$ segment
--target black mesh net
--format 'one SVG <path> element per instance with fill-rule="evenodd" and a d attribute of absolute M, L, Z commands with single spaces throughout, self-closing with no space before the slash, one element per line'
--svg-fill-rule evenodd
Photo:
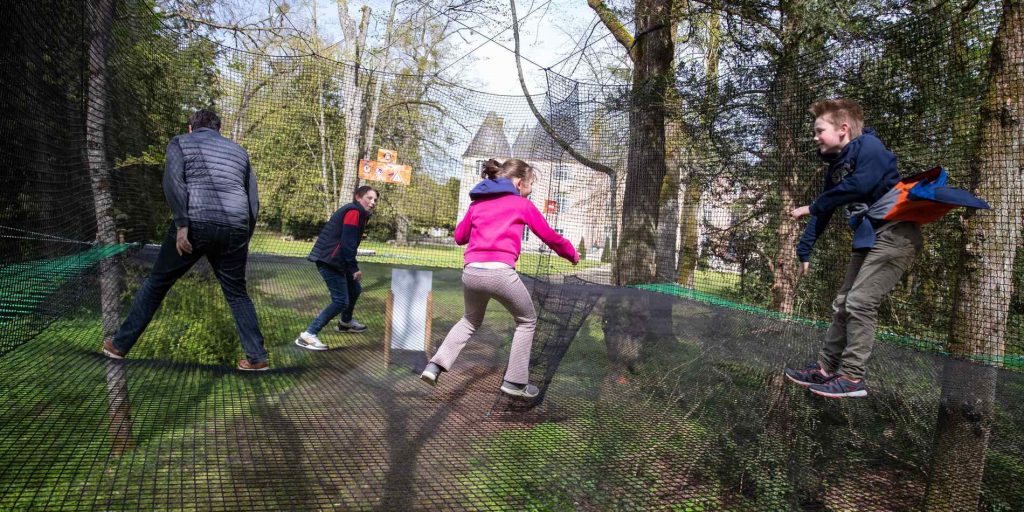
<path fill-rule="evenodd" d="M 666 79 L 618 70 L 619 84 L 586 83 L 548 71 L 546 92 L 529 97 L 489 95 L 440 77 L 446 46 L 431 41 L 439 20 L 456 20 L 459 9 L 426 5 L 396 26 L 395 34 L 421 34 L 405 56 L 357 66 L 316 38 L 284 37 L 270 29 L 292 26 L 285 5 L 273 9 L 263 30 L 226 31 L 195 21 L 219 8 L 217 2 L 41 1 L 14 4 L 0 20 L 0 196 L 0 508 L 7 510 L 723 510 L 1024 510 L 1023 312 L 1021 259 L 1024 26 L 1019 0 L 887 9 L 857 5 L 836 16 L 794 6 L 784 16 L 763 6 L 691 7 Z M 896 156 L 903 178 L 942 165 L 950 183 L 988 201 L 990 210 L 957 209 L 922 227 L 923 245 L 912 260 L 901 260 L 896 286 L 862 314 L 878 316 L 863 399 L 828 400 L 785 380 L 782 369 L 814 361 L 828 333 L 851 255 L 852 236 L 840 211 L 816 244 L 805 276 L 795 250 L 805 225 L 789 215 L 821 193 L 825 165 L 817 154 L 808 105 L 827 97 L 850 97 L 864 106 L 867 124 Z M 177 280 L 125 360 L 106 358 L 100 346 L 121 327 L 175 235 L 164 190 L 165 150 L 197 108 L 211 108 L 222 118 L 221 134 L 246 148 L 259 189 L 260 209 L 244 273 L 256 318 L 222 281 L 225 261 L 203 258 Z M 524 159 L 537 173 L 530 199 L 547 223 L 576 248 L 580 262 L 573 266 L 526 229 L 516 267 L 537 312 L 528 379 L 540 389 L 533 399 L 501 393 L 517 322 L 496 299 L 456 362 L 431 388 L 419 374 L 464 313 L 463 250 L 453 239 L 485 162 L 490 159 Z M 308 351 L 293 342 L 332 298 L 309 254 L 325 223 L 359 185 L 373 185 L 380 195 L 359 247 L 362 290 L 353 315 L 367 330 L 340 332 L 334 320 L 319 333 L 328 350 Z M 239 326 L 257 324 L 269 357 L 269 372 L 242 372 Z M 636 39 L 646 52 L 657 52 L 658 24 L 640 16 L 627 26 L 654 26 Z"/>

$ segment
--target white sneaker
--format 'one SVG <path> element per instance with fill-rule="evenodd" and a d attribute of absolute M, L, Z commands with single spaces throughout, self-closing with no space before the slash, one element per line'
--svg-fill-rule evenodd
<path fill-rule="evenodd" d="M 297 346 L 311 350 L 323 351 L 328 349 L 328 347 L 320 341 L 316 335 L 305 331 L 299 334 L 299 337 L 294 341 Z"/>
<path fill-rule="evenodd" d="M 506 394 L 512 396 L 528 398 L 535 398 L 539 393 L 539 388 L 531 384 L 518 384 L 507 381 L 503 381 L 500 390 Z"/>
<path fill-rule="evenodd" d="M 433 386 L 437 386 L 437 380 L 439 376 L 444 370 L 438 365 L 434 363 L 428 363 L 425 368 L 421 375 L 421 379 L 429 384 Z"/>
<path fill-rule="evenodd" d="M 338 332 L 349 333 L 356 333 L 363 332 L 367 330 L 367 326 L 353 319 L 347 323 L 339 320 L 336 325 L 336 329 Z"/>

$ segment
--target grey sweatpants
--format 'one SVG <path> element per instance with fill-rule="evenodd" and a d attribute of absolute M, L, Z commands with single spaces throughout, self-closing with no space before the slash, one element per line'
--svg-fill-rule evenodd
<path fill-rule="evenodd" d="M 489 300 L 493 298 L 499 301 L 514 317 L 516 324 L 507 370 L 504 377 L 506 381 L 518 384 L 528 384 L 530 354 L 537 321 L 537 316 L 530 295 L 515 269 L 489 269 L 465 267 L 463 273 L 465 315 L 451 329 L 431 361 L 446 370 L 450 369 L 471 336 L 482 323 Z"/>
<path fill-rule="evenodd" d="M 911 222 L 898 222 L 879 231 L 873 248 L 868 251 L 857 251 L 852 254 L 843 283 L 833 303 L 833 320 L 825 336 L 824 345 L 819 355 L 820 362 L 829 373 L 837 372 L 855 379 L 863 378 L 873 346 L 879 308 L 885 295 L 892 290 L 912 263 L 923 244 L 919 225 Z"/>

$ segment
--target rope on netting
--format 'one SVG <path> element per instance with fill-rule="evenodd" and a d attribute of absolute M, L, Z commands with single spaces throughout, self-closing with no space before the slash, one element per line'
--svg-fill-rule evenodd
<path fill-rule="evenodd" d="M 20 239 L 31 240 L 38 240 L 56 242 L 72 243 L 92 246 L 97 243 L 94 241 L 89 242 L 61 237 L 54 235 L 46 234 L 9 226 L 4 226 L 0 225 L 0 229 L 6 229 L 36 236 L 24 236 L 0 234 L 0 238 Z"/>

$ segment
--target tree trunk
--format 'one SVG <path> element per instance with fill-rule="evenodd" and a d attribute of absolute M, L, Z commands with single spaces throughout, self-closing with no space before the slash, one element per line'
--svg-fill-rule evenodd
<path fill-rule="evenodd" d="M 1021 241 L 1021 216 L 1024 209 L 1024 192 L 1020 180 L 1024 142 L 1024 97 L 1021 93 L 1024 75 L 1019 62 L 1024 62 L 1024 11 L 1021 0 L 1007 0 L 1003 5 L 1003 18 L 992 47 L 987 92 L 981 108 L 980 139 L 972 167 L 975 192 L 988 201 L 993 209 L 969 215 L 965 224 L 965 245 L 962 251 L 948 351 L 958 356 L 982 358 L 996 363 L 1001 362 L 1004 353 L 1010 302 L 1014 291 L 1012 271 L 1017 248 Z M 996 370 L 975 364 L 952 361 L 946 364 L 936 438 L 936 448 L 926 500 L 926 508 L 932 510 L 976 508 L 982 490 L 984 463 L 993 416 Z"/>
<path fill-rule="evenodd" d="M 395 241 L 397 246 L 408 246 L 408 233 L 410 221 L 406 215 L 398 214 L 395 218 L 395 229 L 396 227 Z"/>
<path fill-rule="evenodd" d="M 363 144 L 362 156 L 367 159 L 372 153 L 372 149 L 379 112 L 380 98 L 384 75 L 379 72 L 374 79 L 367 81 L 367 90 L 372 83 L 372 90 L 369 94 L 369 103 L 368 112 L 364 126 L 364 131 L 362 136 Z M 399 0 L 392 0 L 388 19 L 385 30 L 384 52 L 376 71 L 385 72 L 390 68 L 390 50 L 392 43 L 392 35 L 395 16 Z"/>
<path fill-rule="evenodd" d="M 327 217 L 333 212 L 335 202 L 334 198 L 339 194 L 332 188 L 334 180 L 328 177 L 328 156 L 329 152 L 325 110 L 325 82 L 322 72 L 323 64 L 320 59 L 321 46 L 317 23 L 317 1 L 312 2 L 312 22 L 313 32 L 312 37 L 316 46 L 313 62 L 315 69 L 315 75 L 317 91 L 317 123 L 320 151 L 320 164 L 322 185 L 324 194 L 324 210 Z"/>
<path fill-rule="evenodd" d="M 342 66 L 342 85 L 344 96 L 343 106 L 345 117 L 345 138 L 341 187 L 336 200 L 339 205 L 349 201 L 357 186 L 358 170 L 358 161 L 360 152 L 359 137 L 362 128 L 363 89 L 360 85 L 360 59 L 369 20 L 369 7 L 364 5 L 358 34 L 353 35 L 351 30 L 346 29 L 346 46 L 353 46 L 354 64 Z M 338 1 L 339 18 L 343 20 L 343 26 L 349 26 L 347 20 L 351 20 L 347 11 L 347 2 Z"/>
<path fill-rule="evenodd" d="M 114 11 L 113 0 L 97 0 L 87 4 L 90 33 L 88 57 L 88 88 L 85 117 L 86 127 L 86 159 L 89 172 L 97 226 L 96 239 L 100 245 L 113 245 L 118 243 L 114 218 L 110 167 L 106 159 L 105 128 L 108 96 L 107 79 L 107 64 Z M 100 295 L 102 318 L 102 333 L 104 337 L 113 335 L 119 325 L 119 302 L 122 289 L 122 269 L 113 258 L 105 258 L 99 263 Z"/>
<path fill-rule="evenodd" d="M 240 104 L 235 114 L 235 118 L 231 133 L 231 139 L 237 143 L 241 144 L 244 136 L 244 131 L 243 124 L 248 110 L 250 85 L 250 81 L 246 73 L 242 78 L 242 87 Z M 255 66 L 249 65 L 247 71 L 248 73 Z"/>
<path fill-rule="evenodd" d="M 676 276 L 677 283 L 690 288 L 694 288 L 694 280 L 699 253 L 700 201 L 705 184 L 696 173 L 697 167 L 691 164 L 688 181 L 685 186 L 685 198 L 682 206 L 684 218 L 680 221 L 681 235 L 680 251 Z M 702 134 L 700 147 L 712 147 L 707 138 L 711 135 L 714 117 L 713 112 L 717 109 L 718 99 L 719 61 L 721 41 L 720 18 L 716 10 L 709 13 L 708 28 L 708 45 L 706 57 L 706 83 L 705 98 L 701 108 Z"/>
<path fill-rule="evenodd" d="M 665 139 L 666 96 L 673 77 L 672 63 L 674 43 L 671 36 L 672 0 L 637 0 L 635 6 L 637 37 L 632 51 L 633 59 L 632 89 L 630 94 L 629 133 L 626 183 L 622 207 L 622 229 L 620 248 L 617 252 L 615 263 L 615 280 L 618 285 L 648 283 L 655 280 L 658 213 L 658 193 L 666 172 Z"/>
<path fill-rule="evenodd" d="M 953 313 L 952 334 L 947 350 L 957 354 L 1001 358 L 1003 354 L 1010 301 L 1013 294 L 1013 266 L 1015 254 L 1021 241 L 1021 215 L 1024 204 L 1024 188 L 1021 184 L 1020 173 L 1024 152 L 1024 96 L 1020 93 L 1024 82 L 1024 72 L 1018 64 L 1024 60 L 1024 17 L 1020 0 L 1009 0 L 1004 5 L 1004 17 L 993 46 L 990 62 L 990 76 L 986 96 L 981 108 L 980 137 L 977 156 L 971 162 L 975 193 L 988 201 L 993 209 L 968 216 L 965 225 L 965 246 L 962 252 L 957 294 Z"/>
<path fill-rule="evenodd" d="M 776 145 L 778 153 L 775 165 L 778 173 L 779 207 L 777 214 L 778 246 L 773 265 L 773 307 L 783 313 L 792 313 L 794 308 L 796 285 L 798 278 L 798 267 L 795 248 L 800 235 L 800 225 L 790 218 L 789 213 L 796 208 L 800 189 L 796 124 L 802 115 L 801 111 L 805 106 L 801 104 L 799 70 L 796 64 L 800 51 L 800 37 L 797 33 L 800 21 L 792 16 L 787 16 L 784 25 L 783 49 L 774 86 L 777 104 L 776 123 Z"/>
<path fill-rule="evenodd" d="M 929 479 L 925 499 L 925 510 L 977 510 L 982 487 L 987 447 L 993 421 L 993 406 L 995 398 L 997 371 L 995 367 L 950 358 L 944 365 L 942 377 L 942 390 L 935 437 L 934 453 L 931 463 Z"/>
<path fill-rule="evenodd" d="M 609 243 L 604 247 L 603 260 L 611 263 L 613 270 L 615 266 L 618 244 L 618 236 L 620 232 L 621 217 L 618 213 L 622 211 L 616 206 L 619 204 L 618 197 L 618 190 L 619 184 L 618 171 L 613 171 L 608 174 L 609 178 L 609 210 L 610 238 Z"/>
<path fill-rule="evenodd" d="M 652 313 L 649 294 L 630 289 L 610 290 L 606 295 L 602 316 L 603 320 L 602 327 L 608 360 L 613 374 L 618 375 L 635 372 L 640 366 L 642 359 L 642 346 L 648 338 Z M 670 299 L 663 302 L 671 303 Z"/>
<path fill-rule="evenodd" d="M 666 162 L 667 170 L 660 191 L 660 201 L 659 220 L 657 230 L 657 253 L 656 274 L 658 282 L 666 283 L 674 281 L 676 273 L 677 241 L 680 224 L 680 206 L 679 201 L 681 154 L 683 147 L 681 128 L 678 121 L 670 121 L 667 126 L 667 153 Z"/>
<path fill-rule="evenodd" d="M 111 455 L 118 457 L 130 450 L 136 445 L 132 433 L 131 405 L 129 400 L 128 385 L 126 373 L 126 366 L 119 361 L 107 359 L 105 365 L 105 376 L 108 405 L 109 431 L 111 439 Z"/>
<path fill-rule="evenodd" d="M 685 187 L 684 198 L 682 202 L 682 219 L 680 223 L 680 247 L 678 265 L 675 281 L 679 284 L 690 288 L 694 288 L 694 278 L 699 252 L 699 229 L 701 192 L 703 188 L 699 180 L 695 175 L 695 170 L 691 168 Z"/>

